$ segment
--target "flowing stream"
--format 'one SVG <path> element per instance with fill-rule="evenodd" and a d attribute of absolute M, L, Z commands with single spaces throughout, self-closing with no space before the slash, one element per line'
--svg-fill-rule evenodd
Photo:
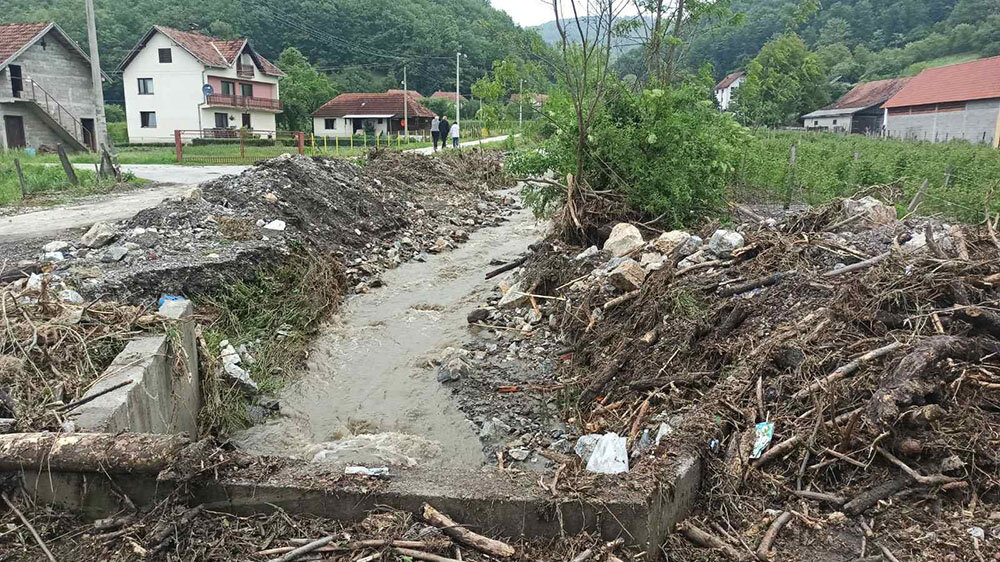
<path fill-rule="evenodd" d="M 460 347 L 470 336 L 465 315 L 482 303 L 498 280 L 483 280 L 492 259 L 511 260 L 543 236 L 543 223 L 536 223 L 530 212 L 523 209 L 499 226 L 479 229 L 459 248 L 429 257 L 426 262 L 411 261 L 383 274 L 384 286 L 351 298 L 311 346 L 307 373 L 280 393 L 281 417 L 246 430 L 234 440 L 244 448 L 254 452 L 372 466 L 419 464 L 424 466 L 475 467 L 483 464 L 483 451 L 474 427 L 454 404 L 449 387 L 437 381 L 437 368 L 428 364 L 450 347 Z"/>

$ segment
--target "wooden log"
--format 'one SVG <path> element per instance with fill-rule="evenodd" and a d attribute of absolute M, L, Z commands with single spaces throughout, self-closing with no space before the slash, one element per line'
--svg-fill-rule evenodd
<path fill-rule="evenodd" d="M 18 177 L 22 201 L 26 199 L 27 195 L 27 187 L 26 183 L 21 166 L 19 158 L 14 158 L 13 161 L 17 176 Z"/>
<path fill-rule="evenodd" d="M 718 297 L 727 297 L 759 288 L 775 285 L 786 277 L 797 273 L 793 270 L 787 272 L 777 273 L 747 282 L 724 287 L 718 291 Z"/>
<path fill-rule="evenodd" d="M 868 352 L 849 362 L 839 367 L 828 375 L 793 394 L 793 399 L 802 399 L 808 397 L 818 391 L 825 389 L 831 384 L 847 377 L 859 368 L 862 364 L 889 354 L 903 346 L 904 344 L 900 342 L 894 342 L 887 345 Z"/>
<path fill-rule="evenodd" d="M 70 162 L 64 146 L 60 143 L 57 146 L 58 155 L 63 168 L 68 180 L 72 185 L 77 186 L 79 185 L 79 181 L 76 175 L 74 168 Z"/>
<path fill-rule="evenodd" d="M 641 291 L 642 290 L 636 289 L 607 301 L 603 306 L 603 310 L 607 311 L 619 305 L 634 299 L 638 297 Z"/>
<path fill-rule="evenodd" d="M 736 561 L 746 560 L 744 556 L 732 546 L 716 536 L 701 529 L 685 520 L 679 523 L 675 527 L 676 531 L 694 544 L 701 547 L 714 549 L 719 551 L 731 560 Z"/>
<path fill-rule="evenodd" d="M 860 514 L 874 506 L 880 501 L 904 489 L 912 483 L 912 479 L 907 475 L 903 475 L 891 480 L 887 481 L 874 487 L 860 494 L 844 505 L 843 509 L 846 514 L 850 516 L 855 516 Z"/>
<path fill-rule="evenodd" d="M 413 559 L 422 560 L 429 562 L 462 562 L 457 559 L 444 557 L 430 553 L 404 548 L 394 548 L 395 552 L 404 556 L 407 556 Z"/>
<path fill-rule="evenodd" d="M 324 546 L 330 543 L 335 538 L 331 535 L 317 540 L 297 548 L 277 558 L 271 560 L 270 562 L 289 562 Z"/>
<path fill-rule="evenodd" d="M 0 436 L 0 471 L 19 471 L 104 472 L 118 474 L 137 473 L 156 474 L 168 467 L 182 449 L 191 442 L 184 436 L 151 434 L 99 434 L 79 433 L 67 434 L 45 433 L 13 433 Z"/>
<path fill-rule="evenodd" d="M 852 272 L 868 268 L 884 260 L 890 256 L 892 252 L 885 252 L 867 260 L 829 271 L 822 274 L 823 277 L 833 277 Z"/>
<path fill-rule="evenodd" d="M 524 264 L 529 257 L 526 255 L 512 262 L 506 264 L 485 274 L 485 279 L 490 279 L 508 271 L 512 270 Z"/>
<path fill-rule="evenodd" d="M 512 557 L 515 553 L 515 549 L 508 544 L 475 533 L 460 525 L 446 515 L 437 510 L 428 504 L 423 504 L 422 514 L 425 521 L 441 530 L 455 541 L 488 555 L 501 558 Z"/>
<path fill-rule="evenodd" d="M 776 518 L 763 537 L 756 552 L 757 559 L 763 562 L 769 562 L 770 559 L 769 554 L 771 547 L 779 532 L 792 518 L 792 513 L 786 510 Z"/>

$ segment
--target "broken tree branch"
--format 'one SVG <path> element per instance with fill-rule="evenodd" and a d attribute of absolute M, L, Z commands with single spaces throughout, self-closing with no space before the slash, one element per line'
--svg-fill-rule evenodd
<path fill-rule="evenodd" d="M 10 500 L 5 492 L 0 492 L 0 496 L 6 504 L 22 522 L 30 532 L 36 542 L 46 555 L 50 562 L 56 562 L 55 558 L 36 530 L 25 517 Z"/>
<path fill-rule="evenodd" d="M 763 562 L 769 562 L 769 554 L 772 544 L 780 531 L 788 522 L 792 517 L 792 513 L 786 510 L 776 518 L 767 531 L 762 539 L 756 552 L 757 559 Z"/>
<path fill-rule="evenodd" d="M 488 538 L 473 532 L 455 522 L 451 518 L 425 503 L 422 509 L 423 518 L 432 525 L 440 529 L 455 541 L 489 555 L 502 558 L 510 557 L 515 554 L 515 548 L 503 542 Z"/>
<path fill-rule="evenodd" d="M 734 561 L 741 561 L 745 559 L 735 548 L 716 536 L 701 529 L 686 520 L 676 524 L 675 530 L 695 545 L 718 550 L 728 558 Z"/>
<path fill-rule="evenodd" d="M 105 472 L 117 474 L 132 473 L 156 474 L 165 469 L 190 442 L 183 436 L 160 434 L 98 434 L 78 433 L 68 434 L 46 433 L 15 433 L 0 435 L 0 471 L 47 470 L 66 472 Z"/>
<path fill-rule="evenodd" d="M 328 544 L 333 541 L 334 537 L 330 535 L 297 548 L 277 558 L 271 560 L 268 562 L 290 562 L 304 555 L 314 551 Z"/>
<path fill-rule="evenodd" d="M 823 277 L 833 277 L 852 272 L 868 268 L 877 264 L 883 261 L 891 255 L 891 252 L 885 252 L 867 260 L 855 263 L 841 268 L 828 271 L 822 274 Z"/>
<path fill-rule="evenodd" d="M 836 369 L 827 376 L 817 381 L 798 391 L 793 395 L 793 399 L 802 399 L 807 397 L 818 391 L 825 389 L 831 384 L 840 380 L 848 376 L 858 369 L 862 364 L 884 356 L 889 354 L 903 346 L 904 344 L 900 342 L 894 342 L 892 343 L 868 352 L 849 362 Z"/>

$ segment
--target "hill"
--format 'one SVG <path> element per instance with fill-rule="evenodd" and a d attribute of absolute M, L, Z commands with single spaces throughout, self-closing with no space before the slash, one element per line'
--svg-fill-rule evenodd
<path fill-rule="evenodd" d="M 613 38 L 613 56 L 617 56 L 626 52 L 643 39 L 645 33 L 640 29 L 626 36 Z M 549 45 L 557 45 L 561 39 L 556 21 L 553 20 L 528 29 L 535 32 Z M 593 28 L 597 25 L 596 16 L 580 18 L 584 28 L 584 32 L 591 40 L 597 34 Z M 578 41 L 581 35 L 575 24 L 575 22 L 565 27 L 569 41 Z M 622 21 L 631 21 L 637 18 L 622 18 Z"/>
<path fill-rule="evenodd" d="M 261 53 L 275 61 L 283 48 L 294 45 L 321 68 L 335 75 L 339 82 L 374 90 L 395 87 L 401 78 L 403 64 L 408 66 L 409 87 L 421 91 L 454 90 L 455 51 L 464 52 L 468 58 L 463 60 L 462 87 L 466 89 L 499 59 L 525 53 L 521 46 L 536 35 L 515 25 L 506 13 L 492 8 L 485 0 L 98 0 L 96 9 L 103 68 L 111 73 L 150 25 L 159 24 L 185 29 L 196 28 L 223 38 L 248 36 Z M 0 14 L 0 22 L 53 20 L 86 47 L 85 13 L 79 0 L 3 0 L 6 7 Z M 121 92 L 109 87 L 109 102 L 121 101 Z"/>

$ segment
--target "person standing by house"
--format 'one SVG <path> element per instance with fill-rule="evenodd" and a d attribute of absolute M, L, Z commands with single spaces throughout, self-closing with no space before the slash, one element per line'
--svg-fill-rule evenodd
<path fill-rule="evenodd" d="M 438 116 L 436 114 L 431 122 L 430 129 L 432 137 L 433 143 L 433 150 L 437 152 L 438 143 L 440 136 L 440 126 L 441 122 Z"/>
<path fill-rule="evenodd" d="M 447 136 L 449 132 L 451 126 L 446 116 L 442 116 L 439 125 L 439 135 L 441 142 L 441 148 L 443 149 L 447 147 Z"/>
<path fill-rule="evenodd" d="M 451 126 L 449 132 L 449 136 L 451 137 L 453 144 L 453 148 L 459 148 L 459 138 L 460 136 L 459 125 L 457 122 Z"/>

